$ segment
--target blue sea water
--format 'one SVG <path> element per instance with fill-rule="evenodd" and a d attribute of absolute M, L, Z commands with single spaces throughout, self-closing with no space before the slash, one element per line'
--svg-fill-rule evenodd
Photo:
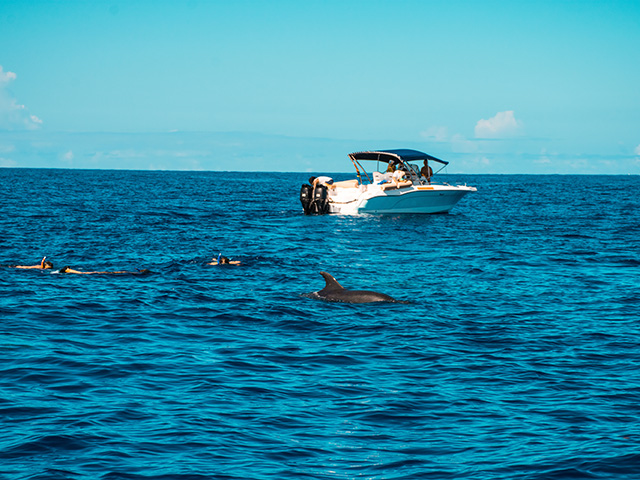
<path fill-rule="evenodd" d="M 640 176 L 552 176 L 448 175 L 445 180 L 478 186 L 448 214 L 416 216 L 303 216 L 298 199 L 299 188 L 309 174 L 0 169 L 0 435 L 0 479 L 202 480 L 207 479 L 638 479 L 640 470 Z M 412 303 L 355 305 L 322 302 L 301 295 L 324 287 L 319 271 L 328 271 L 347 288 L 377 290 Z M 56 264 L 87 271 L 151 269 L 151 275 L 75 275 L 7 268 L 11 264 L 36 264 L 44 254 Z M 219 252 L 245 263 L 235 268 L 206 265 Z"/>

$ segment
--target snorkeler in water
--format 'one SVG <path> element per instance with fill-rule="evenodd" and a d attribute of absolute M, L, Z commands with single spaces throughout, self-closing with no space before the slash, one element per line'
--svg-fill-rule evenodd
<path fill-rule="evenodd" d="M 44 256 L 41 261 L 40 264 L 36 265 L 19 265 L 11 266 L 11 268 L 24 269 L 53 269 L 53 263 L 49 261 L 46 260 L 47 256 Z"/>
<path fill-rule="evenodd" d="M 221 252 L 216 259 L 212 259 L 212 261 L 207 265 L 240 265 L 243 264 L 239 261 L 234 260 L 230 260 L 230 259 L 221 255 Z"/>
<path fill-rule="evenodd" d="M 143 275 L 150 274 L 151 270 L 145 269 L 134 271 L 90 271 L 86 272 L 73 269 L 67 266 L 60 268 L 59 273 L 70 274 L 75 274 L 96 275 L 94 274 L 103 275 Z"/>

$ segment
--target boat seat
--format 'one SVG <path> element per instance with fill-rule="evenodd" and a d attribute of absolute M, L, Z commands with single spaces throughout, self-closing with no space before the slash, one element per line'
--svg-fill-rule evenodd
<path fill-rule="evenodd" d="M 337 188 L 357 188 L 359 185 L 358 180 L 354 179 L 352 180 L 348 180 L 336 182 L 335 181 L 333 185 Z"/>
<path fill-rule="evenodd" d="M 390 172 L 386 172 L 384 173 L 375 171 L 374 173 L 373 171 L 373 183 L 376 184 L 380 184 L 380 183 L 385 181 L 390 182 L 392 179 L 392 173 Z"/>
<path fill-rule="evenodd" d="M 411 186 L 412 182 L 408 180 L 407 181 L 397 182 L 394 181 L 391 183 L 380 185 L 380 188 L 383 190 L 397 189 Z"/>

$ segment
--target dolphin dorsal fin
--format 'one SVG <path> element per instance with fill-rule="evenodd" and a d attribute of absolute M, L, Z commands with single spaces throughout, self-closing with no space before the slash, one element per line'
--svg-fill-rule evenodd
<path fill-rule="evenodd" d="M 326 272 L 320 272 L 320 273 L 323 277 L 325 280 L 326 284 L 323 290 L 321 291 L 332 290 L 343 290 L 344 288 L 337 281 L 333 276 Z"/>

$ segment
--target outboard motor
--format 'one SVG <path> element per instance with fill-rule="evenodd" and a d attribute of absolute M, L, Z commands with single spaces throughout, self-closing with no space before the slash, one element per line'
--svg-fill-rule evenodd
<path fill-rule="evenodd" d="M 326 214 L 329 212 L 328 191 L 327 187 L 323 185 L 316 185 L 315 189 L 313 192 L 313 200 L 311 208 L 313 213 L 322 214 Z"/>
<path fill-rule="evenodd" d="M 313 200 L 312 197 L 313 191 L 313 187 L 308 184 L 303 184 L 300 191 L 300 199 L 303 209 L 304 213 L 307 215 L 311 214 L 311 204 Z"/>

